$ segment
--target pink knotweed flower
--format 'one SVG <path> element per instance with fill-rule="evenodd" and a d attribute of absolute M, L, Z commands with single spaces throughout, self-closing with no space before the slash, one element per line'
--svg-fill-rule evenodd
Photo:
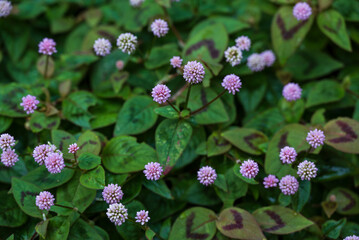
<path fill-rule="evenodd" d="M 240 173 L 245 177 L 251 179 L 251 178 L 255 178 L 259 171 L 259 169 L 258 164 L 254 161 L 250 159 L 248 160 L 243 162 L 240 167 Z"/>
<path fill-rule="evenodd" d="M 285 146 L 285 147 L 281 149 L 279 157 L 283 164 L 290 164 L 294 162 L 297 156 L 297 152 L 296 151 L 293 147 Z"/>
<path fill-rule="evenodd" d="M 263 184 L 265 188 L 277 187 L 277 184 L 279 181 L 277 177 L 273 175 L 268 175 L 268 176 L 264 178 Z"/>
<path fill-rule="evenodd" d="M 56 152 L 52 153 L 49 153 L 47 158 L 45 160 L 45 165 L 49 172 L 53 174 L 60 173 L 65 166 L 65 165 L 62 153 Z"/>
<path fill-rule="evenodd" d="M 302 180 L 311 180 L 311 179 L 316 177 L 317 176 L 317 172 L 318 170 L 313 162 L 307 161 L 309 160 L 305 160 L 298 165 L 298 169 L 297 173 L 301 179 Z"/>
<path fill-rule="evenodd" d="M 161 19 L 157 19 L 153 21 L 151 25 L 151 29 L 154 35 L 160 38 L 161 37 L 165 36 L 168 33 L 169 29 L 167 22 Z"/>
<path fill-rule="evenodd" d="M 140 5 L 145 1 L 143 0 L 131 0 L 129 1 L 131 6 L 136 7 L 142 6 Z"/>
<path fill-rule="evenodd" d="M 74 143 L 70 145 L 69 144 L 68 151 L 69 153 L 73 154 L 77 153 L 77 152 L 79 149 L 78 145 L 76 144 L 78 143 Z"/>
<path fill-rule="evenodd" d="M 290 175 L 287 175 L 281 179 L 279 183 L 279 187 L 283 194 L 286 195 L 292 195 L 296 193 L 299 187 L 299 183 L 295 177 Z"/>
<path fill-rule="evenodd" d="M 56 151 L 56 147 L 54 145 L 48 144 L 43 144 L 36 147 L 35 148 L 33 152 L 33 156 L 36 162 L 40 165 L 44 164 L 46 159 L 50 153 L 54 153 Z"/>
<path fill-rule="evenodd" d="M 14 152 L 16 151 L 10 148 L 5 149 L 7 150 L 3 150 L 3 153 L 1 155 L 1 162 L 7 167 L 11 167 L 15 165 L 15 164 L 19 159 L 18 160 L 18 155 Z"/>
<path fill-rule="evenodd" d="M 236 44 L 236 48 L 237 46 L 240 50 L 244 51 L 242 50 L 248 51 L 250 49 L 251 45 L 251 40 L 246 36 L 241 36 L 239 37 L 235 40 Z"/>
<path fill-rule="evenodd" d="M 136 218 L 135 216 L 136 222 L 138 222 L 142 225 L 143 225 L 149 221 L 150 219 L 150 217 L 148 215 L 148 211 L 143 210 L 139 211 L 136 214 Z"/>
<path fill-rule="evenodd" d="M 14 137 L 7 133 L 5 133 L 0 135 L 0 148 L 3 150 L 5 150 L 14 146 L 15 144 L 15 142 Z"/>
<path fill-rule="evenodd" d="M 12 5 L 11 2 L 3 0 L 1 0 L 0 3 L 0 18 L 3 17 L 7 17 L 10 13 L 12 9 Z"/>
<path fill-rule="evenodd" d="M 57 52 L 56 47 L 56 42 L 52 39 L 48 38 L 44 38 L 39 44 L 39 53 L 46 55 L 51 55 Z"/>
<path fill-rule="evenodd" d="M 152 96 L 154 101 L 160 104 L 164 103 L 169 99 L 171 95 L 171 91 L 167 86 L 162 84 L 157 84 L 152 90 Z"/>
<path fill-rule="evenodd" d="M 111 204 L 107 210 L 107 213 L 106 213 L 110 221 L 114 223 L 117 226 L 119 226 L 123 224 L 128 217 L 128 215 L 127 210 L 123 204 L 119 203 L 113 203 L 115 204 Z"/>
<path fill-rule="evenodd" d="M 197 173 L 197 178 L 200 182 L 202 184 L 206 186 L 211 185 L 213 184 L 217 177 L 216 170 L 209 166 L 205 166 L 201 168 L 200 168 L 198 172 Z"/>
<path fill-rule="evenodd" d="M 205 72 L 205 70 L 203 66 L 200 62 L 194 61 L 189 61 L 184 67 L 184 71 L 183 76 L 185 80 L 191 84 L 196 84 L 202 82 L 204 78 Z"/>
<path fill-rule="evenodd" d="M 254 53 L 250 55 L 247 60 L 247 65 L 250 70 L 254 72 L 258 72 L 263 70 L 265 67 L 265 62 L 261 54 L 255 53 Z"/>
<path fill-rule="evenodd" d="M 344 240 L 359 240 L 359 237 L 355 235 L 351 235 L 353 236 L 348 236 L 343 239 Z"/>
<path fill-rule="evenodd" d="M 309 131 L 309 133 L 307 134 L 306 141 L 312 146 L 310 147 L 316 148 L 324 144 L 325 138 L 324 132 L 320 130 L 316 129 L 315 130 Z"/>
<path fill-rule="evenodd" d="M 137 41 L 137 37 L 131 33 L 124 33 L 120 35 L 117 40 L 117 44 L 118 48 L 122 50 L 122 52 L 129 54 L 130 54 L 136 49 Z"/>
<path fill-rule="evenodd" d="M 155 180 L 155 181 L 159 180 L 161 175 L 163 171 L 163 169 L 160 164 L 161 163 L 155 162 L 151 162 L 145 165 L 145 170 L 143 172 L 148 180 Z"/>
<path fill-rule="evenodd" d="M 39 193 L 40 194 L 36 196 L 36 207 L 37 205 L 40 210 L 50 210 L 51 206 L 55 205 L 54 204 L 55 199 L 53 195 L 49 192 L 47 191 L 43 191 Z"/>
<path fill-rule="evenodd" d="M 102 192 L 102 195 L 105 201 L 109 204 L 118 203 L 123 197 L 123 190 L 122 192 L 121 187 L 116 184 L 108 184 L 110 185 L 106 186 Z"/>
<path fill-rule="evenodd" d="M 309 4 L 305 2 L 299 2 L 294 6 L 293 11 L 293 16 L 298 20 L 306 20 L 311 16 L 312 12 L 312 10 Z"/>
<path fill-rule="evenodd" d="M 230 75 L 225 76 L 224 80 L 223 78 L 222 86 L 232 94 L 235 95 L 236 92 L 238 92 L 242 85 L 240 78 L 234 74 L 230 74 Z"/>
<path fill-rule="evenodd" d="M 241 63 L 242 57 L 242 52 L 238 47 L 234 46 L 228 48 L 227 49 L 224 53 L 226 60 L 226 62 L 228 62 L 233 66 L 235 66 Z"/>
<path fill-rule="evenodd" d="M 96 40 L 93 46 L 94 50 L 96 54 L 96 55 L 101 56 L 105 56 L 109 54 L 111 54 L 110 53 L 112 46 L 109 40 L 104 38 L 100 38 Z"/>
<path fill-rule="evenodd" d="M 285 85 L 282 91 L 282 94 L 284 98 L 288 101 L 293 101 L 297 100 L 301 98 L 302 89 L 300 88 L 298 84 L 294 83 L 289 83 Z"/>
<path fill-rule="evenodd" d="M 37 108 L 37 104 L 39 104 L 39 101 L 35 98 L 37 97 L 30 95 L 25 96 L 27 97 L 22 97 L 22 103 L 20 103 L 20 106 L 22 106 L 26 112 L 28 114 L 33 113 Z"/>
<path fill-rule="evenodd" d="M 118 60 L 116 63 L 116 67 L 119 71 L 123 70 L 124 66 L 124 62 L 122 60 Z"/>
<path fill-rule="evenodd" d="M 262 51 L 261 55 L 265 64 L 265 66 L 269 67 L 273 65 L 276 59 L 275 55 L 274 55 L 273 51 L 269 50 L 267 50 L 263 52 Z"/>
<path fill-rule="evenodd" d="M 182 64 L 182 60 L 183 61 L 179 56 L 174 56 L 170 59 L 170 63 L 173 67 L 174 68 L 180 68 Z"/>

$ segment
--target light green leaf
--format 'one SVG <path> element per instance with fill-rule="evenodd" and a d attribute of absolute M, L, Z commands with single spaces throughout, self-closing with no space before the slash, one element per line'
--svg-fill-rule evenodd
<path fill-rule="evenodd" d="M 105 172 L 102 166 L 97 166 L 95 169 L 88 171 L 82 174 L 80 178 L 80 183 L 84 186 L 91 189 L 103 189 L 105 185 Z"/>

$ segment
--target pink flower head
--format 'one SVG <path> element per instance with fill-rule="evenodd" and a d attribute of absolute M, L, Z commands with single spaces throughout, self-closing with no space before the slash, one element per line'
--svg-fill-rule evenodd
<path fill-rule="evenodd" d="M 7 133 L 5 133 L 0 135 L 0 148 L 3 150 L 5 150 L 14 146 L 15 144 L 15 142 L 14 137 Z"/>
<path fill-rule="evenodd" d="M 37 108 L 37 104 L 39 104 L 39 101 L 35 98 L 37 97 L 30 95 L 25 96 L 27 97 L 22 97 L 22 103 L 20 103 L 20 106 L 22 106 L 26 112 L 28 114 L 33 113 Z"/>
<path fill-rule="evenodd" d="M 78 143 L 74 143 L 70 145 L 69 144 L 68 151 L 69 153 L 73 154 L 77 153 L 77 152 L 79 149 L 78 145 L 76 144 Z"/>
<path fill-rule="evenodd" d="M 184 71 L 183 76 L 185 80 L 191 84 L 196 84 L 202 82 L 205 74 L 205 70 L 203 66 L 200 62 L 194 61 L 189 61 L 184 67 Z"/>
<path fill-rule="evenodd" d="M 151 25 L 151 29 L 154 35 L 160 38 L 161 37 L 165 36 L 168 33 L 169 29 L 167 22 L 161 19 L 157 19 L 153 21 Z"/>
<path fill-rule="evenodd" d="M 316 129 L 311 131 L 307 134 L 306 141 L 312 146 L 310 147 L 316 148 L 324 144 L 325 138 L 324 132 L 320 130 Z"/>
<path fill-rule="evenodd" d="M 262 51 L 261 55 L 265 64 L 265 66 L 269 67 L 273 65 L 276 59 L 275 55 L 274 55 L 273 51 L 269 50 L 267 50 L 263 52 Z"/>
<path fill-rule="evenodd" d="M 254 53 L 250 55 L 247 60 L 247 65 L 251 71 L 256 72 L 262 71 L 265 67 L 265 63 L 263 58 L 261 54 Z"/>
<path fill-rule="evenodd" d="M 114 223 L 117 226 L 119 226 L 123 224 L 128 217 L 128 215 L 127 210 L 123 204 L 119 203 L 113 203 L 115 204 L 111 204 L 107 210 L 107 213 L 106 213 L 110 221 Z"/>
<path fill-rule="evenodd" d="M 232 94 L 235 95 L 236 92 L 238 92 L 242 85 L 240 78 L 234 74 L 230 74 L 230 75 L 225 76 L 224 80 L 223 78 L 222 86 Z"/>
<path fill-rule="evenodd" d="M 56 147 L 54 145 L 48 144 L 43 144 L 36 147 L 33 152 L 33 156 L 36 162 L 40 165 L 44 164 L 46 159 L 50 153 L 54 153 L 56 151 Z"/>
<path fill-rule="evenodd" d="M 140 212 L 139 210 L 136 214 L 136 218 L 135 216 L 136 222 L 138 222 L 142 225 L 143 225 L 150 220 L 150 217 L 148 215 L 148 211 L 142 210 Z"/>
<path fill-rule="evenodd" d="M 10 13 L 12 9 L 12 7 L 11 2 L 5 0 L 1 0 L 0 3 L 0 18 L 3 17 L 7 17 Z"/>
<path fill-rule="evenodd" d="M 160 104 L 164 103 L 169 99 L 171 95 L 171 91 L 167 86 L 162 84 L 157 84 L 152 90 L 152 96 L 154 101 Z"/>
<path fill-rule="evenodd" d="M 173 67 L 174 68 L 180 68 L 182 64 L 182 60 L 183 61 L 179 56 L 174 56 L 170 59 L 170 63 Z"/>
<path fill-rule="evenodd" d="M 7 167 L 11 167 L 15 165 L 15 164 L 19 159 L 18 160 L 18 155 L 14 152 L 16 151 L 10 148 L 8 148 L 2 151 L 4 152 L 1 155 L 1 162 Z"/>
<path fill-rule="evenodd" d="M 311 179 L 316 177 L 318 169 L 316 167 L 314 163 L 307 160 L 305 160 L 298 165 L 298 169 L 297 173 L 301 179 L 302 180 L 311 180 Z"/>
<path fill-rule="evenodd" d="M 282 148 L 280 152 L 280 160 L 281 160 L 283 164 L 290 164 L 294 162 L 297 156 L 297 153 L 295 149 L 291 147 L 287 146 L 283 148 Z"/>
<path fill-rule="evenodd" d="M 96 55 L 101 56 L 105 56 L 109 54 L 110 54 L 110 49 L 111 51 L 112 46 L 109 40 L 108 40 L 104 38 L 100 38 L 96 40 L 93 46 L 94 50 L 96 54 Z"/>
<path fill-rule="evenodd" d="M 242 50 L 248 51 L 250 49 L 251 45 L 251 40 L 246 36 L 241 36 L 239 37 L 235 40 L 236 44 L 236 48 L 237 46 L 240 50 L 244 51 Z"/>
<path fill-rule="evenodd" d="M 232 67 L 237 65 L 241 63 L 242 57 L 242 52 L 238 47 L 234 46 L 228 48 L 227 49 L 224 53 L 226 60 L 226 62 L 229 62 L 232 66 Z"/>
<path fill-rule="evenodd" d="M 289 83 L 285 85 L 282 92 L 283 97 L 288 101 L 293 101 L 297 100 L 301 98 L 302 89 L 300 88 L 298 84 L 294 83 Z"/>
<path fill-rule="evenodd" d="M 163 169 L 160 164 L 161 163 L 155 162 L 151 162 L 145 165 L 145 170 L 143 172 L 148 180 L 155 180 L 155 181 L 159 180 L 161 175 L 163 171 Z"/>
<path fill-rule="evenodd" d="M 299 183 L 296 178 L 290 175 L 287 175 L 281 179 L 279 183 L 279 187 L 283 194 L 286 195 L 292 195 L 296 193 L 299 187 Z"/>
<path fill-rule="evenodd" d="M 123 70 L 124 66 L 124 62 L 122 60 L 118 60 L 116 63 L 116 67 L 119 71 Z"/>
<path fill-rule="evenodd" d="M 53 153 L 49 153 L 47 158 L 45 160 L 45 165 L 49 172 L 53 174 L 60 173 L 65 166 L 65 165 L 62 153 L 55 152 Z"/>
<path fill-rule="evenodd" d="M 268 176 L 264 178 L 263 184 L 265 188 L 277 187 L 277 184 L 279 181 L 277 177 L 273 175 L 268 175 Z"/>
<path fill-rule="evenodd" d="M 120 35 L 117 40 L 117 44 L 118 48 L 122 50 L 122 52 L 129 54 L 130 54 L 134 51 L 135 51 L 137 43 L 137 37 L 131 33 L 124 33 Z"/>
<path fill-rule="evenodd" d="M 136 7 L 142 6 L 140 5 L 145 1 L 143 0 L 131 0 L 129 1 L 131 6 Z"/>
<path fill-rule="evenodd" d="M 44 38 L 39 44 L 39 53 L 46 55 L 52 55 L 52 54 L 57 52 L 56 47 L 56 42 L 52 39 L 48 38 Z"/>
<path fill-rule="evenodd" d="M 197 178 L 200 182 L 202 184 L 206 186 L 211 185 L 213 184 L 217 177 L 216 170 L 209 166 L 205 166 L 201 168 L 200 168 L 198 172 L 197 173 Z"/>
<path fill-rule="evenodd" d="M 240 167 L 240 173 L 245 177 L 251 179 L 251 178 L 255 178 L 259 171 L 259 169 L 258 164 L 254 161 L 250 159 L 248 160 L 243 162 Z"/>
<path fill-rule="evenodd" d="M 40 194 L 36 196 L 36 207 L 37 205 L 40 210 L 50 210 L 51 206 L 55 205 L 54 204 L 55 199 L 53 195 L 49 192 L 47 191 L 43 191 L 39 193 Z"/>
<path fill-rule="evenodd" d="M 353 236 L 348 236 L 342 240 L 359 240 L 359 237 L 355 235 L 351 235 Z"/>
<path fill-rule="evenodd" d="M 309 4 L 305 2 L 299 2 L 294 6 L 293 11 L 293 16 L 298 20 L 306 20 L 311 16 L 312 12 L 312 10 Z"/>
<path fill-rule="evenodd" d="M 116 184 L 109 184 L 109 185 L 105 187 L 102 193 L 102 195 L 105 201 L 109 204 L 118 203 L 123 197 L 123 190 L 122 192 L 121 187 Z"/>

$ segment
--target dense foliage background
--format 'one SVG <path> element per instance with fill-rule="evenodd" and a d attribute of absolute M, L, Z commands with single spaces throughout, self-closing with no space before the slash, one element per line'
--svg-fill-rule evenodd
<path fill-rule="evenodd" d="M 14 7 L 10 16 L 0 19 L 0 132 L 12 134 L 17 141 L 15 148 L 21 159 L 11 169 L 0 164 L 0 239 L 34 239 L 42 236 L 51 239 L 153 239 L 178 239 L 341 239 L 350 235 L 359 235 L 359 158 L 359 0 L 308 0 L 314 12 L 308 21 L 298 22 L 292 15 L 292 9 L 297 0 L 182 0 L 176 3 L 165 0 L 147 0 L 138 8 L 131 7 L 128 0 L 24 0 L 11 2 Z M 151 89 L 158 83 L 166 83 L 176 98 L 174 104 L 182 108 L 185 100 L 186 84 L 181 74 L 169 64 L 170 57 L 178 55 L 185 61 L 198 60 L 205 64 L 206 74 L 203 83 L 193 86 L 189 106 L 194 111 L 223 91 L 221 83 L 224 76 L 233 73 L 241 77 L 242 90 L 234 96 L 227 93 L 204 112 L 188 118 L 185 112 L 181 118 L 168 106 L 161 107 L 150 98 Z M 264 177 L 271 173 L 280 178 L 288 174 L 296 175 L 296 165 L 283 165 L 279 159 L 279 149 L 285 145 L 295 147 L 300 156 L 315 162 L 319 170 L 317 178 L 310 181 L 300 181 L 300 189 L 294 196 L 284 196 L 279 189 L 264 189 L 262 182 Z M 78 154 L 87 157 L 96 164 L 64 169 L 60 174 L 50 174 L 43 165 L 39 167 L 32 157 L 34 147 L 51 141 L 69 158 L 66 147 L 75 141 L 81 148 Z M 150 220 L 146 228 L 129 221 L 117 228 L 105 215 L 108 204 L 100 199 L 103 186 L 114 182 L 122 186 L 124 197 L 122 201 L 132 218 L 139 209 L 149 210 Z M 247 35 L 252 41 L 250 52 L 244 52 L 242 63 L 234 68 L 224 60 L 223 54 L 239 35 Z M 244 62 L 251 53 L 260 52 L 272 48 L 277 58 L 275 66 L 253 74 Z M 53 206 L 45 222 L 35 204 L 35 195 L 46 189 L 55 195 L 56 201 L 75 210 Z M 50 78 L 44 79 L 44 59 L 38 52 L 38 44 L 45 36 L 56 40 L 57 53 L 52 56 L 49 66 Z M 116 38 L 122 32 L 131 32 L 138 37 L 139 43 L 134 55 L 123 54 L 116 46 Z M 159 181 L 147 181 L 141 171 L 147 162 L 158 162 L 172 169 Z M 249 180 L 240 175 L 236 159 L 245 160 L 250 158 L 259 163 L 261 170 L 255 179 Z M 310 146 L 304 141 L 308 131 L 315 128 L 322 129 L 326 136 L 325 145 L 306 155 Z M 173 23 L 178 31 L 177 37 L 171 25 L 168 36 L 155 38 L 149 27 L 155 18 L 162 18 Z M 197 171 L 203 165 L 209 165 L 216 169 L 218 176 L 213 186 L 204 187 L 197 180 Z M 282 87 L 289 82 L 297 82 L 303 89 L 302 99 L 291 103 L 282 98 Z M 110 55 L 99 57 L 93 53 L 93 43 L 99 36 L 111 40 L 113 49 Z M 20 106 L 21 98 L 28 94 L 34 95 L 41 101 L 38 111 L 28 116 Z M 124 70 L 120 71 L 115 67 L 118 60 L 124 61 Z M 231 231 L 223 226 L 233 224 Z M 94 155 L 102 157 L 100 163 Z"/>

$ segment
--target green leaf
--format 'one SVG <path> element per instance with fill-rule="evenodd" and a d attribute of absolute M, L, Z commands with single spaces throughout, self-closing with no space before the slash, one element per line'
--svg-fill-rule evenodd
<path fill-rule="evenodd" d="M 131 222 L 129 221 L 124 222 L 121 226 L 117 227 L 116 228 L 118 232 L 124 240 L 141 239 L 143 239 L 144 235 L 143 231 L 138 223 Z M 137 211 L 139 211 L 145 209 L 145 208 L 141 202 L 135 200 L 125 206 L 128 210 L 128 215 L 131 216 L 135 216 Z M 152 220 L 152 216 L 150 220 L 151 222 Z"/>
<path fill-rule="evenodd" d="M 68 152 L 68 148 L 70 144 L 76 143 L 76 139 L 69 133 L 65 131 L 61 130 L 53 130 L 52 129 L 51 134 L 52 143 L 62 152 L 65 159 L 73 159 L 73 154 L 69 153 Z"/>
<path fill-rule="evenodd" d="M 173 197 L 170 190 L 167 186 L 164 180 L 160 179 L 162 180 L 155 181 L 151 181 L 147 180 L 143 181 L 143 185 L 148 189 L 153 192 L 165 198 L 169 199 L 173 199 Z"/>
<path fill-rule="evenodd" d="M 175 119 L 179 118 L 179 116 L 178 112 L 174 110 L 171 106 L 164 106 L 162 107 L 156 108 L 155 107 L 154 112 L 157 114 L 163 117 L 170 119 Z"/>
<path fill-rule="evenodd" d="M 317 23 L 321 31 L 336 44 L 340 47 L 346 50 L 351 52 L 353 50 L 352 49 L 349 37 L 346 28 L 346 26 L 344 18 L 340 13 L 332 9 L 319 13 L 317 20 Z"/>
<path fill-rule="evenodd" d="M 84 186 L 91 189 L 103 189 L 105 185 L 105 172 L 102 166 L 97 166 L 95 169 L 88 171 L 82 174 L 80 178 L 80 183 Z"/>
<path fill-rule="evenodd" d="M 219 231 L 224 235 L 231 238 L 235 239 L 258 240 L 266 239 L 265 238 L 255 218 L 248 212 L 242 209 L 238 208 L 227 208 L 222 211 L 219 216 L 217 222 L 216 220 L 216 225 Z"/>
<path fill-rule="evenodd" d="M 243 176 L 242 175 L 240 172 L 240 166 L 239 164 L 235 164 L 233 168 L 233 170 L 234 174 L 238 177 L 243 181 L 249 184 L 255 185 L 260 183 L 254 179 L 252 177 L 251 179 L 249 178 L 247 178 Z"/>
<path fill-rule="evenodd" d="M 230 150 L 231 146 L 224 138 L 222 138 L 219 132 L 213 132 L 209 137 L 207 141 L 207 154 L 209 157 L 217 155 L 220 155 Z"/>
<path fill-rule="evenodd" d="M 52 57 L 47 55 L 42 55 L 38 60 L 36 65 L 37 69 L 41 75 L 45 78 L 51 78 L 55 70 L 55 65 L 54 61 Z M 46 73 L 46 77 L 45 75 Z"/>
<path fill-rule="evenodd" d="M 229 35 L 230 34 L 231 34 L 250 27 L 250 25 L 249 24 L 234 18 L 227 16 L 210 16 L 210 17 L 204 20 L 195 26 L 192 30 L 190 34 L 190 37 L 194 37 L 198 31 L 199 31 L 207 27 L 214 26 L 212 25 L 219 24 L 223 24 Z"/>
<path fill-rule="evenodd" d="M 359 4 L 357 1 L 351 0 L 335 0 L 333 3 L 333 8 L 340 12 L 345 18 L 348 21 L 353 21 L 358 22 L 359 20 L 359 12 L 358 14 L 359 8 Z"/>
<path fill-rule="evenodd" d="M 354 215 L 359 213 L 359 196 L 355 193 L 345 188 L 335 188 L 328 193 L 327 198 L 328 202 L 333 194 L 335 197 L 335 203 L 336 201 L 338 205 L 337 209 L 337 212 L 344 215 Z"/>
<path fill-rule="evenodd" d="M 2 116 L 0 116 L 0 132 L 4 132 L 9 128 L 13 121 L 13 118 Z"/>
<path fill-rule="evenodd" d="M 259 112 L 255 115 L 247 122 L 244 125 L 245 128 L 250 128 L 258 130 L 263 132 L 267 135 L 271 135 L 275 133 L 280 128 L 285 125 L 285 119 L 278 108 L 270 108 L 270 109 L 263 111 Z"/>
<path fill-rule="evenodd" d="M 289 195 L 284 195 L 282 192 L 280 195 L 279 193 L 278 201 L 281 206 L 285 207 L 289 205 L 292 201 L 292 197 Z"/>
<path fill-rule="evenodd" d="M 115 137 L 119 135 L 133 134 L 133 135 L 142 133 L 149 129 L 156 123 L 157 117 L 154 111 L 156 105 L 150 97 L 144 96 L 136 96 L 126 101 L 118 115 L 114 132 Z"/>
<path fill-rule="evenodd" d="M 153 240 L 154 236 L 155 238 L 156 233 L 149 228 L 149 229 L 146 230 L 145 235 L 147 240 Z"/>
<path fill-rule="evenodd" d="M 288 234 L 299 231 L 312 225 L 313 223 L 298 213 L 290 209 L 280 206 L 271 206 L 269 207 L 264 207 L 256 210 L 253 214 L 255 218 L 261 227 L 263 231 L 273 234 Z"/>
<path fill-rule="evenodd" d="M 69 234 L 70 226 L 70 222 L 68 218 L 66 217 L 60 216 L 57 216 L 50 218 L 49 223 L 47 227 L 47 230 L 46 239 L 53 240 L 60 240 L 67 239 L 67 238 Z"/>
<path fill-rule="evenodd" d="M 79 138 L 77 144 L 79 147 L 80 148 L 77 154 L 87 153 L 91 153 L 95 155 L 97 155 L 100 153 L 101 149 L 101 142 L 99 138 L 94 132 L 90 131 L 85 131 Z"/>
<path fill-rule="evenodd" d="M 338 101 L 343 98 L 345 94 L 345 90 L 344 89 L 340 84 L 335 81 L 331 80 L 322 80 L 318 82 L 310 85 L 310 89 L 308 95 L 307 103 L 306 104 L 306 108 L 307 108 L 319 105 Z"/>
<path fill-rule="evenodd" d="M 79 156 L 78 161 L 79 164 L 78 165 L 81 169 L 86 170 L 90 170 L 96 167 L 100 164 L 101 164 L 101 159 L 100 157 L 95 155 L 91 153 L 84 153 Z"/>
<path fill-rule="evenodd" d="M 303 208 L 308 201 L 310 197 L 311 191 L 311 185 L 310 181 L 300 181 L 299 186 L 299 188 L 297 192 L 292 198 L 293 211 L 294 210 L 298 212 L 301 212 Z"/>
<path fill-rule="evenodd" d="M 157 162 L 157 158 L 156 153 L 154 149 L 148 145 L 144 143 L 137 143 L 136 138 L 128 136 L 119 136 L 114 138 L 113 138 L 108 142 L 103 150 L 102 155 L 102 161 L 105 168 L 111 172 L 116 173 L 125 173 L 134 172 L 142 170 L 147 163 L 152 162 Z"/>
<path fill-rule="evenodd" d="M 13 196 L 5 191 L 1 191 L 0 194 L 0 198 L 2 202 L 0 206 L 0 226 L 9 227 L 16 227 L 20 226 L 25 223 L 27 219 L 27 215 L 19 208 Z"/>
<path fill-rule="evenodd" d="M 170 44 L 160 45 L 162 46 L 155 47 L 152 49 L 148 58 L 145 62 L 145 67 L 148 69 L 154 69 L 166 65 L 170 66 L 170 59 L 174 56 L 179 56 L 180 54 L 178 50 L 177 49 L 177 44 L 171 43 Z"/>
<path fill-rule="evenodd" d="M 283 98 L 281 99 L 280 100 L 279 105 L 281 112 L 285 119 L 288 123 L 298 123 L 300 120 L 305 110 L 305 103 L 303 99 L 300 99 L 294 102 L 289 102 Z"/>
<path fill-rule="evenodd" d="M 68 237 L 68 239 L 79 239 L 94 240 L 98 240 L 103 238 L 97 233 L 97 232 L 94 226 L 92 226 L 88 223 L 85 221 L 81 219 L 78 219 L 71 227 Z M 62 238 L 65 239 L 67 238 Z"/>
<path fill-rule="evenodd" d="M 129 74 L 128 72 L 124 72 L 120 71 L 122 72 L 116 72 L 111 75 L 110 81 L 112 82 L 113 88 L 115 93 L 118 94 L 122 88 L 123 85 L 127 80 L 129 76 Z"/>
<path fill-rule="evenodd" d="M 57 116 L 46 116 L 45 113 L 35 112 L 31 115 L 31 117 L 29 122 L 30 128 L 31 130 L 36 133 L 41 131 L 45 129 L 51 130 L 53 129 L 57 129 L 60 124 L 60 118 Z"/>
<path fill-rule="evenodd" d="M 39 234 L 40 238 L 44 238 L 45 239 L 47 233 L 47 229 L 49 221 L 49 219 L 47 219 L 47 220 L 39 222 L 36 226 L 35 229 L 38 234 Z"/>
<path fill-rule="evenodd" d="M 166 119 L 160 123 L 156 130 L 155 136 L 157 153 L 158 155 L 159 163 L 167 167 L 164 170 L 164 174 L 167 174 L 174 166 L 189 142 L 192 134 L 192 129 L 191 125 L 187 122 L 182 120 L 174 120 Z"/>
<path fill-rule="evenodd" d="M 334 239 L 338 239 L 338 238 L 340 235 L 342 229 L 346 223 L 346 219 L 344 218 L 342 219 L 337 221 L 333 220 L 329 220 L 325 222 L 322 226 L 322 231 L 323 235 L 328 237 L 329 238 Z"/>
<path fill-rule="evenodd" d="M 140 176 L 136 176 L 124 184 L 122 188 L 124 193 L 124 196 L 122 200 L 123 203 L 126 204 L 131 201 L 138 196 L 141 191 L 142 187 L 143 178 L 139 177 Z"/>

